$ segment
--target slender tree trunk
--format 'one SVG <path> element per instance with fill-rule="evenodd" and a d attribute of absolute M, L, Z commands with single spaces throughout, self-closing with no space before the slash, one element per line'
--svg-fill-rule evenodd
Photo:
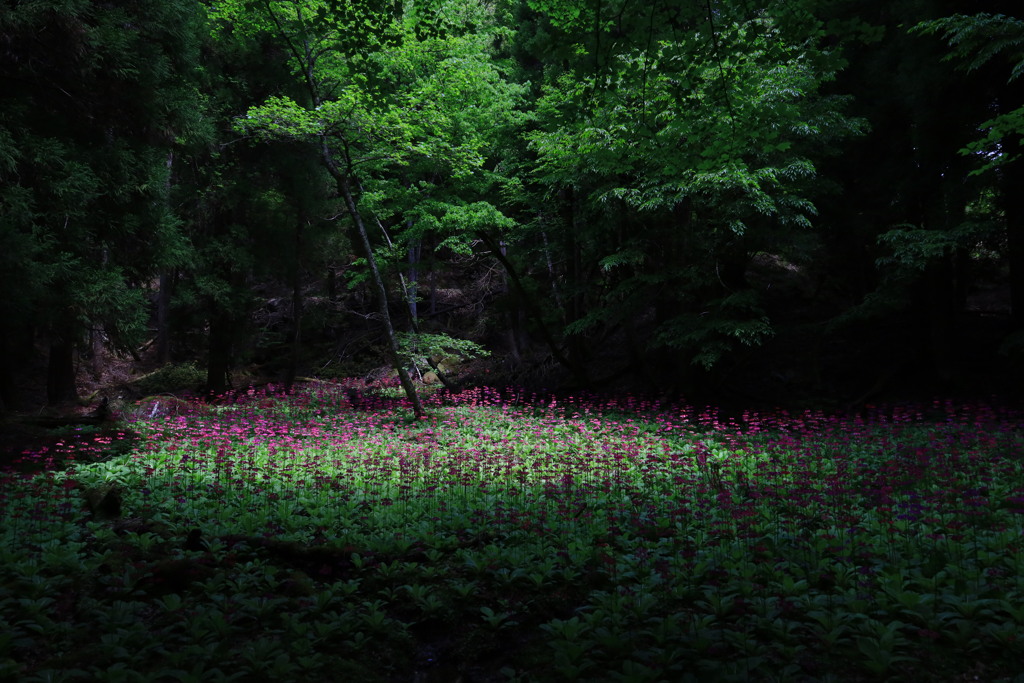
<path fill-rule="evenodd" d="M 583 318 L 586 312 L 584 293 L 587 289 L 586 278 L 583 263 L 582 245 L 578 239 L 575 195 L 570 188 L 562 193 L 562 210 L 567 240 L 570 292 L 568 296 L 567 311 L 568 322 L 575 322 Z M 566 336 L 567 354 L 576 375 L 584 380 L 584 384 L 588 383 L 586 368 L 589 355 L 587 340 L 582 334 L 571 334 Z"/>
<path fill-rule="evenodd" d="M 157 308 L 156 349 L 157 363 L 166 364 L 170 358 L 170 313 L 171 293 L 173 278 L 173 273 L 165 270 L 159 274 L 159 289 L 157 297 Z"/>
<path fill-rule="evenodd" d="M 417 280 L 418 274 L 417 267 L 421 250 L 421 242 L 418 238 L 408 247 L 409 277 L 408 283 L 403 275 L 399 274 L 403 295 L 408 305 L 410 314 L 410 328 L 414 335 L 419 335 L 418 309 L 417 304 Z M 454 392 L 456 388 L 447 376 L 440 368 L 438 363 L 428 356 L 426 361 L 445 388 Z M 390 248 L 393 245 L 382 225 L 381 227 Z M 411 229 L 412 225 L 411 219 L 406 226 Z M 418 366 L 415 371 L 420 372 Z"/>
<path fill-rule="evenodd" d="M 530 297 L 512 264 L 502 250 L 499 244 L 483 231 L 478 231 L 477 234 L 488 247 L 491 253 L 503 267 L 522 302 L 523 307 L 529 317 L 533 318 L 543 339 L 557 362 L 571 372 L 575 380 L 582 385 L 587 385 L 588 379 L 581 368 L 576 367 L 558 346 L 544 321 L 541 311 Z"/>
<path fill-rule="evenodd" d="M 415 326 L 418 319 L 418 303 L 417 299 L 418 291 L 418 267 L 420 260 L 422 246 L 421 239 L 417 238 L 411 242 L 408 248 L 408 270 L 409 276 L 407 297 L 411 320 Z M 413 221 L 409 220 L 409 227 L 411 227 Z"/>
<path fill-rule="evenodd" d="M 346 158 L 346 168 L 340 168 L 336 158 L 328 146 L 326 138 L 320 138 L 319 143 L 319 153 L 322 162 L 334 181 L 355 226 L 363 252 L 369 266 L 380 318 L 387 340 L 392 363 L 417 418 L 425 417 L 424 409 L 407 370 L 402 362 L 389 311 L 386 288 L 379 270 L 363 219 L 356 203 L 351 184 L 351 165 Z M 299 45 L 293 43 L 293 52 L 302 64 L 305 82 L 314 107 L 320 106 L 322 99 L 314 72 L 314 65 L 317 58 L 309 41 L 304 38 Z M 268 14 L 281 30 L 281 25 L 267 2 Z M 295 6 L 300 24 L 303 20 L 301 7 Z"/>
<path fill-rule="evenodd" d="M 334 303 L 337 301 L 337 273 L 334 265 L 329 265 L 327 268 L 325 288 L 329 302 Z"/>
<path fill-rule="evenodd" d="M 103 346 L 102 331 L 91 327 L 89 334 L 90 369 L 94 380 L 99 381 L 101 377 L 104 368 L 102 357 Z"/>
<path fill-rule="evenodd" d="M 47 400 L 50 405 L 54 405 L 67 401 L 74 401 L 78 397 L 75 379 L 74 356 L 74 344 L 70 335 L 63 334 L 53 340 L 50 345 L 47 375 Z"/>
<path fill-rule="evenodd" d="M 157 362 L 162 365 L 167 363 L 170 358 L 170 317 L 171 291 L 174 279 L 174 274 L 172 270 L 164 267 L 159 274 L 156 319 L 156 352 Z M 170 204 L 174 158 L 173 150 L 167 154 L 166 162 L 167 174 L 164 189 L 164 200 L 167 204 L 169 213 L 171 211 Z"/>
<path fill-rule="evenodd" d="M 290 392 L 296 378 L 301 352 L 301 327 L 303 312 L 303 301 L 301 285 L 301 255 L 304 217 L 300 215 L 295 232 L 295 259 L 292 272 L 292 314 L 293 322 L 290 343 L 290 357 L 285 372 L 284 383 L 286 390 Z"/>
<path fill-rule="evenodd" d="M 21 381 L 25 370 L 36 356 L 37 352 L 35 342 L 36 332 L 29 324 L 14 324 L 14 321 L 6 321 L 11 323 L 0 335 L 0 396 L 6 410 L 16 410 L 22 407 Z"/>
<path fill-rule="evenodd" d="M 432 316 L 436 315 L 437 309 L 437 291 L 436 274 L 432 264 L 428 273 L 428 280 L 430 288 L 429 307 L 429 315 Z"/>
<path fill-rule="evenodd" d="M 211 315 L 209 322 L 209 330 L 206 391 L 210 396 L 216 396 L 224 393 L 229 387 L 229 377 L 231 365 L 232 347 L 231 319 L 227 312 L 217 311 Z"/>
<path fill-rule="evenodd" d="M 522 306 L 517 303 L 518 291 L 512 295 L 509 283 L 509 273 L 503 268 L 501 282 L 500 291 L 509 304 L 505 314 L 507 325 L 506 334 L 513 364 L 512 368 L 517 370 L 521 367 L 523 354 L 525 350 L 522 328 Z M 552 285 L 560 310 L 562 310 L 561 303 L 555 283 L 555 275 L 548 257 L 549 274 L 552 279 Z M 506 244 L 500 240 L 498 244 L 502 257 L 507 259 Z M 547 254 L 547 244 L 546 233 L 541 233 L 544 238 L 545 250 Z"/>
<path fill-rule="evenodd" d="M 1002 203 L 1006 221 L 1012 318 L 1015 330 L 1024 330 L 1024 191 L 1024 161 L 1019 160 L 1005 166 L 1000 170 L 1002 182 Z M 1021 154 L 1021 146 L 1011 135 L 1004 140 L 1006 156 L 1012 156 Z"/>
<path fill-rule="evenodd" d="M 415 314 L 415 281 L 411 282 L 408 287 L 403 278 L 401 283 L 405 297 L 409 301 L 412 315 L 410 319 L 410 327 L 413 333 L 418 336 L 420 332 L 419 327 L 418 318 Z M 456 388 L 444 372 L 440 369 L 439 364 L 434 361 L 431 357 L 427 356 L 426 359 L 428 364 L 447 390 L 454 392 Z"/>
<path fill-rule="evenodd" d="M 929 265 L 925 272 L 925 286 L 927 290 L 928 306 L 928 329 L 932 368 L 936 378 L 944 385 L 952 381 L 955 375 L 953 360 L 953 306 L 955 298 L 951 259 L 947 256 L 936 263 Z"/>
<path fill-rule="evenodd" d="M 387 293 L 363 219 L 355 200 L 350 180 L 346 172 L 340 170 L 324 139 L 321 143 L 321 158 L 331 176 L 335 180 L 338 191 L 345 203 L 350 216 L 355 226 L 363 252 L 369 267 L 380 319 L 388 344 L 390 359 L 398 375 L 401 384 L 412 406 L 414 414 L 417 418 L 425 417 L 425 412 L 407 369 L 402 361 L 389 310 Z"/>
<path fill-rule="evenodd" d="M 548 237 L 546 231 L 541 231 L 544 255 L 551 284 L 552 293 L 558 308 L 562 312 L 563 323 L 567 323 L 565 306 L 560 291 L 558 284 L 558 276 L 555 270 L 551 254 Z"/>
<path fill-rule="evenodd" d="M 15 404 L 16 396 L 13 367 L 14 367 L 11 359 L 13 351 L 14 344 L 8 339 L 8 335 L 0 335 L 0 415 Z"/>

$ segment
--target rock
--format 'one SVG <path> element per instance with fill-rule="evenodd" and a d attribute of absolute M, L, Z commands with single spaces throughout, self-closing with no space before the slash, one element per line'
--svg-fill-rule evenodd
<path fill-rule="evenodd" d="M 121 495 L 115 484 L 107 484 L 86 489 L 84 495 L 87 507 L 97 520 L 111 520 L 120 517 L 121 511 Z"/>

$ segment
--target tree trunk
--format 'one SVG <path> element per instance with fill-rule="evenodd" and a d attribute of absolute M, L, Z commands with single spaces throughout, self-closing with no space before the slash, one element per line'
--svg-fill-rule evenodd
<path fill-rule="evenodd" d="M 517 303 L 518 292 L 512 293 L 509 283 L 509 273 L 503 269 L 500 288 L 500 293 L 507 302 L 507 309 L 504 314 L 507 324 L 506 335 L 508 347 L 512 361 L 512 369 L 517 370 L 521 367 L 526 345 L 522 328 L 522 306 Z M 550 257 L 548 257 L 549 275 L 552 279 L 553 292 L 560 309 L 563 310 L 555 281 L 555 276 Z M 498 242 L 503 258 L 507 258 L 505 242 Z M 547 256 L 547 236 L 542 232 L 544 237 L 545 251 Z"/>
<path fill-rule="evenodd" d="M 13 364 L 11 361 L 11 355 L 13 351 L 13 344 L 7 339 L 7 335 L 0 335 L 0 415 L 4 412 L 15 405 L 16 395 L 13 368 Z"/>
<path fill-rule="evenodd" d="M 955 374 L 953 344 L 953 306 L 955 298 L 955 292 L 950 258 L 948 256 L 928 266 L 925 271 L 925 285 L 928 304 L 928 325 L 929 347 L 931 358 L 931 368 L 935 377 L 944 386 L 953 381 Z"/>
<path fill-rule="evenodd" d="M 334 303 L 337 301 L 337 280 L 336 269 L 332 264 L 327 267 L 326 282 L 326 292 L 329 302 Z"/>
<path fill-rule="evenodd" d="M 286 391 L 291 391 L 297 373 L 301 351 L 301 327 L 303 311 L 303 301 L 301 285 L 301 254 L 304 217 L 300 216 L 295 230 L 295 259 L 292 272 L 292 314 L 293 322 L 290 343 L 290 356 L 285 371 L 283 381 Z"/>
<path fill-rule="evenodd" d="M 569 270 L 568 276 L 570 289 L 567 316 L 569 323 L 577 322 L 586 315 L 586 307 L 584 297 L 587 290 L 586 275 L 583 263 L 583 246 L 577 238 L 578 233 L 575 207 L 576 203 L 575 195 L 570 188 L 562 192 L 562 211 L 566 234 Z M 588 383 L 586 368 L 589 360 L 589 350 L 587 340 L 581 333 L 567 335 L 565 340 L 568 352 L 567 357 L 574 370 L 574 374 L 583 379 L 584 384 Z"/>
<path fill-rule="evenodd" d="M 170 332 L 169 327 L 171 296 L 174 274 L 170 269 L 163 269 L 159 274 L 156 319 L 156 350 L 157 362 L 162 365 L 167 363 L 170 358 Z M 173 177 L 174 153 L 169 150 L 166 161 L 167 174 L 164 189 L 164 200 L 167 205 L 167 210 L 171 213 L 171 196 Z"/>
<path fill-rule="evenodd" d="M 209 329 L 207 371 L 206 391 L 211 397 L 220 395 L 227 391 L 230 385 L 229 378 L 231 364 L 232 348 L 231 320 L 227 313 L 218 311 L 211 315 L 209 322 Z"/>
<path fill-rule="evenodd" d="M 35 332 L 23 319 L 19 325 L 12 322 L 0 337 L 0 397 L 6 410 L 13 411 L 22 407 L 22 380 L 26 370 L 33 365 L 32 360 L 36 357 Z"/>
<path fill-rule="evenodd" d="M 563 324 L 567 323 L 566 316 L 566 309 L 560 291 L 558 284 L 558 276 L 555 270 L 551 254 L 547 232 L 542 230 L 541 233 L 544 255 L 547 269 L 551 285 L 552 292 L 556 305 L 562 314 Z"/>
<path fill-rule="evenodd" d="M 437 309 L 437 296 L 436 275 L 432 265 L 428 273 L 428 279 L 430 287 L 429 308 L 429 315 L 432 316 L 436 315 Z"/>
<path fill-rule="evenodd" d="M 409 267 L 408 272 L 407 297 L 411 320 L 413 321 L 413 325 L 416 326 L 418 318 L 418 278 L 419 276 L 418 267 L 420 260 L 422 245 L 420 238 L 416 238 L 408 247 L 408 261 Z M 407 225 L 411 227 L 413 221 L 410 220 Z"/>
<path fill-rule="evenodd" d="M 78 396 L 75 379 L 74 356 L 74 345 L 69 336 L 63 336 L 52 341 L 50 345 L 47 375 L 47 402 L 52 406 L 63 402 L 76 400 Z"/>
<path fill-rule="evenodd" d="M 159 274 L 159 289 L 157 297 L 156 326 L 156 350 L 157 362 L 162 365 L 167 363 L 170 358 L 170 313 L 171 291 L 173 276 L 172 272 L 164 271 Z"/>
<path fill-rule="evenodd" d="M 1002 205 L 1005 213 L 1007 237 L 1012 318 L 1015 330 L 1024 330 L 1024 194 L 1021 190 L 1024 186 L 1024 161 L 1018 160 L 1001 168 L 1002 192 Z M 1011 135 L 1005 139 L 1005 155 L 1010 156 L 1020 155 L 1022 146 Z"/>
<path fill-rule="evenodd" d="M 499 244 L 482 230 L 476 233 L 487 246 L 491 253 L 501 264 L 520 298 L 528 316 L 533 319 L 541 335 L 556 361 L 571 372 L 575 380 L 583 386 L 586 386 L 588 379 L 581 369 L 576 367 L 558 346 L 543 319 L 541 311 L 530 297 L 516 271 Z"/>
<path fill-rule="evenodd" d="M 90 368 L 94 381 L 100 381 L 104 367 L 102 357 L 103 348 L 102 331 L 98 329 L 92 328 L 89 332 L 89 340 Z"/>
<path fill-rule="evenodd" d="M 363 252 L 370 270 L 380 320 L 385 333 L 391 362 L 398 375 L 401 384 L 410 402 L 416 419 L 425 417 L 425 412 L 410 376 L 401 358 L 389 310 L 386 290 L 364 222 L 353 195 L 351 183 L 347 174 L 339 168 L 325 141 L 321 141 L 321 159 L 334 180 L 356 229 Z"/>

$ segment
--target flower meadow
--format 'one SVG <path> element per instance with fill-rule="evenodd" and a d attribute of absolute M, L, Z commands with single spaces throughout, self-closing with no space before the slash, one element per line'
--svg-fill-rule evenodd
<path fill-rule="evenodd" d="M 146 403 L 124 419 L 123 431 L 83 435 L 22 456 L 22 462 L 0 475 L 0 679 L 24 681 L 738 681 L 1020 680 L 1024 651 L 1024 415 L 1007 409 L 947 402 L 867 410 L 857 417 L 780 411 L 722 416 L 712 409 L 665 407 L 631 396 L 543 396 L 485 388 L 430 396 L 428 419 L 414 421 L 401 399 L 352 393 L 344 382 L 307 384 L 288 395 L 249 390 L 215 403 Z"/>

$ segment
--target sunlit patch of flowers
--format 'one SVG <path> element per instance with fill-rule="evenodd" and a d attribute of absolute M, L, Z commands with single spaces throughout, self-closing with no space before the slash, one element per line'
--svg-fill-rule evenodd
<path fill-rule="evenodd" d="M 347 384 L 316 383 L 290 394 L 253 390 L 168 415 L 140 414 L 135 449 L 110 458 L 74 459 L 64 471 L 6 474 L 0 489 L 0 511 L 6 520 L 0 550 L 0 672 L 23 679 L 216 680 L 223 678 L 453 680 L 461 675 L 487 680 L 872 680 L 886 679 L 943 680 L 963 675 L 1010 680 L 1024 654 L 1024 540 L 1024 456 L 1020 414 L 979 405 L 896 406 L 845 419 L 819 412 L 723 415 L 687 405 L 665 410 L 639 397 L 545 396 L 485 388 L 428 397 L 429 418 L 415 421 L 401 399 L 372 393 L 354 395 Z M 83 504 L 83 492 L 104 503 L 117 493 L 114 514 L 98 514 L 98 503 Z"/>

